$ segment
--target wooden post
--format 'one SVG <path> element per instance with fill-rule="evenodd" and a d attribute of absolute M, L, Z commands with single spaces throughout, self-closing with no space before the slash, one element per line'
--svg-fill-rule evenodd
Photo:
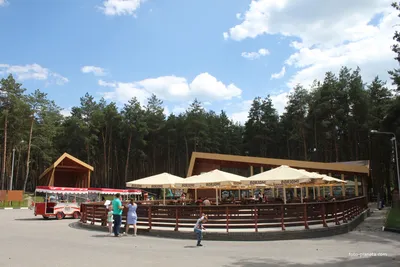
<path fill-rule="evenodd" d="M 342 217 L 343 223 L 347 223 L 347 219 L 346 208 L 345 202 L 343 202 L 341 203 L 342 213 Z"/>
<path fill-rule="evenodd" d="M 333 197 L 333 187 L 331 184 L 329 187 L 330 192 L 330 196 Z"/>
<path fill-rule="evenodd" d="M 326 208 L 324 203 L 322 203 L 321 206 L 321 214 L 323 227 L 327 227 L 326 218 L 326 213 L 325 215 L 326 211 Z"/>
<path fill-rule="evenodd" d="M 335 225 L 340 225 L 337 214 L 337 208 L 338 210 L 337 206 L 337 202 L 335 200 L 334 205 L 334 211 L 335 221 Z"/>
<path fill-rule="evenodd" d="M 87 186 L 84 187 L 90 187 L 91 183 L 90 185 L 91 176 L 91 172 L 92 171 L 88 170 Z"/>
<path fill-rule="evenodd" d="M 282 204 L 281 207 L 281 226 L 282 230 L 285 230 L 284 220 L 284 216 L 285 212 L 284 204 Z"/>
<path fill-rule="evenodd" d="M 176 213 L 175 211 L 176 215 L 175 213 L 176 217 L 176 220 L 175 227 L 174 231 L 178 231 L 179 227 L 179 210 L 177 206 L 176 209 Z"/>
<path fill-rule="evenodd" d="M 260 168 L 260 171 L 261 173 L 264 172 L 264 169 L 262 165 Z"/>
<path fill-rule="evenodd" d="M 250 166 L 250 176 L 253 176 L 254 174 L 254 170 L 253 166 Z"/>
<path fill-rule="evenodd" d="M 306 198 L 310 197 L 309 196 L 309 187 L 306 187 Z"/>
<path fill-rule="evenodd" d="M 307 208 L 307 203 L 304 203 L 303 205 L 304 209 L 303 211 L 304 223 L 305 229 L 309 229 L 308 221 Z"/>
<path fill-rule="evenodd" d="M 57 168 L 54 167 L 51 173 L 50 181 L 49 185 L 52 186 L 54 186 L 54 181 L 55 169 Z"/>
<path fill-rule="evenodd" d="M 152 228 L 152 208 L 150 205 L 148 208 L 148 224 L 149 228 L 147 229 L 151 230 Z"/>
<path fill-rule="evenodd" d="M 254 212 L 255 228 L 255 232 L 258 232 L 258 210 L 256 206 L 254 208 Z"/>
<path fill-rule="evenodd" d="M 355 196 L 358 197 L 359 196 L 358 187 L 358 178 L 355 174 L 354 178 L 355 188 Z"/>
<path fill-rule="evenodd" d="M 342 183 L 342 196 L 345 197 L 345 185 L 346 184 Z M 341 174 L 341 178 L 343 182 L 345 180 L 344 175 L 345 174 Z"/>
<path fill-rule="evenodd" d="M 297 188 L 294 187 L 293 189 L 294 191 L 294 197 L 297 197 Z"/>
<path fill-rule="evenodd" d="M 229 230 L 229 207 L 226 207 L 226 231 L 228 234 Z"/>

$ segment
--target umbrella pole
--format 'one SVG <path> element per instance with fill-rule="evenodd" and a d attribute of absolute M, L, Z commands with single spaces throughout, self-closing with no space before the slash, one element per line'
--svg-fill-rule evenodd
<path fill-rule="evenodd" d="M 300 191 L 301 204 L 302 202 L 303 204 L 303 189 L 301 186 Z"/>
<path fill-rule="evenodd" d="M 216 205 L 218 206 L 219 205 L 218 196 L 218 188 L 216 188 Z"/>
<path fill-rule="evenodd" d="M 238 193 L 238 197 L 240 201 L 241 199 L 241 190 L 239 188 Z"/>
<path fill-rule="evenodd" d="M 285 186 L 283 186 L 283 190 L 284 204 L 288 203 L 287 202 L 286 197 L 286 190 Z"/>
<path fill-rule="evenodd" d="M 165 199 L 165 195 L 166 191 L 164 187 L 163 189 L 163 204 L 164 206 L 166 202 Z"/>

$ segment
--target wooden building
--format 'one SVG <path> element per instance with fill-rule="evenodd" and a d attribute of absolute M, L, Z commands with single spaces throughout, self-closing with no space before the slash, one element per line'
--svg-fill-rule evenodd
<path fill-rule="evenodd" d="M 329 163 L 281 159 L 254 157 L 209 153 L 193 152 L 186 177 L 196 175 L 216 169 L 232 169 L 245 170 L 243 176 L 250 176 L 283 165 L 295 168 L 319 173 L 351 181 L 356 185 L 361 184 L 362 195 L 366 195 L 368 191 L 369 169 L 369 161 L 362 161 L 338 163 Z M 212 196 L 216 192 L 212 190 L 201 190 L 204 192 L 198 195 Z M 355 185 L 355 195 L 359 196 L 359 187 Z M 342 187 L 342 194 L 345 195 L 345 184 Z"/>
<path fill-rule="evenodd" d="M 45 186 L 68 187 L 82 188 L 86 188 L 90 187 L 90 180 L 91 172 L 95 170 L 93 167 L 78 159 L 72 156 L 67 153 L 65 153 L 39 176 L 39 185 Z"/>

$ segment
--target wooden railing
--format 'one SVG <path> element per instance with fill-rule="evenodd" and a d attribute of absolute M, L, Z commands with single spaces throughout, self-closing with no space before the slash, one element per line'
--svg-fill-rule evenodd
<path fill-rule="evenodd" d="M 212 206 L 192 206 L 186 205 L 180 206 L 138 205 L 137 213 L 138 215 L 138 226 L 144 226 L 151 230 L 153 227 L 169 229 L 177 231 L 181 228 L 193 228 L 196 221 L 203 212 L 208 216 L 207 228 L 218 229 L 228 232 L 232 229 L 252 229 L 256 232 L 263 228 L 280 228 L 284 231 L 287 227 L 302 226 L 306 229 L 311 225 L 320 225 L 327 227 L 329 222 L 337 225 L 348 222 L 367 209 L 367 201 L 366 197 L 356 197 L 356 198 L 339 201 L 285 204 L 228 205 Z M 93 224 L 98 223 L 104 226 L 106 225 L 107 211 L 103 203 L 83 203 L 81 206 L 81 222 Z M 122 215 L 123 225 L 125 224 L 127 208 Z"/>

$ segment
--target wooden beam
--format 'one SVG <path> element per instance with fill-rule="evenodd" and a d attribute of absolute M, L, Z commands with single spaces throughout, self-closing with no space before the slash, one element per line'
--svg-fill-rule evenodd
<path fill-rule="evenodd" d="M 65 166 L 60 166 L 56 167 L 57 172 L 59 170 L 79 170 L 87 172 L 86 171 L 88 170 L 85 168 L 83 168 L 79 166 L 67 166 L 63 165 Z"/>
<path fill-rule="evenodd" d="M 356 176 L 354 176 L 355 191 L 355 195 L 356 197 L 359 196 L 358 185 L 358 177 Z"/>
<path fill-rule="evenodd" d="M 333 171 L 341 173 L 351 173 L 368 174 L 369 172 L 368 166 L 352 165 L 349 164 L 333 163 L 311 162 L 307 161 L 289 160 L 268 158 L 254 157 L 245 156 L 229 155 L 212 153 L 194 152 L 193 151 L 191 161 L 192 166 L 192 161 L 199 160 L 219 161 L 223 161 L 235 163 L 245 163 L 250 164 L 253 166 L 270 166 L 275 167 L 285 165 L 292 167 L 301 169 L 305 169 L 325 171 Z"/>
<path fill-rule="evenodd" d="M 53 168 L 50 179 L 49 186 L 54 186 L 54 180 L 55 176 L 54 178 L 55 174 L 55 168 Z"/>
<path fill-rule="evenodd" d="M 91 171 L 89 170 L 88 170 L 87 185 L 87 187 L 90 187 Z"/>
<path fill-rule="evenodd" d="M 343 183 L 342 186 L 342 196 L 345 196 L 346 188 L 345 187 L 345 183 Z M 341 180 L 344 181 L 345 180 L 344 175 L 345 174 L 341 174 Z"/>

